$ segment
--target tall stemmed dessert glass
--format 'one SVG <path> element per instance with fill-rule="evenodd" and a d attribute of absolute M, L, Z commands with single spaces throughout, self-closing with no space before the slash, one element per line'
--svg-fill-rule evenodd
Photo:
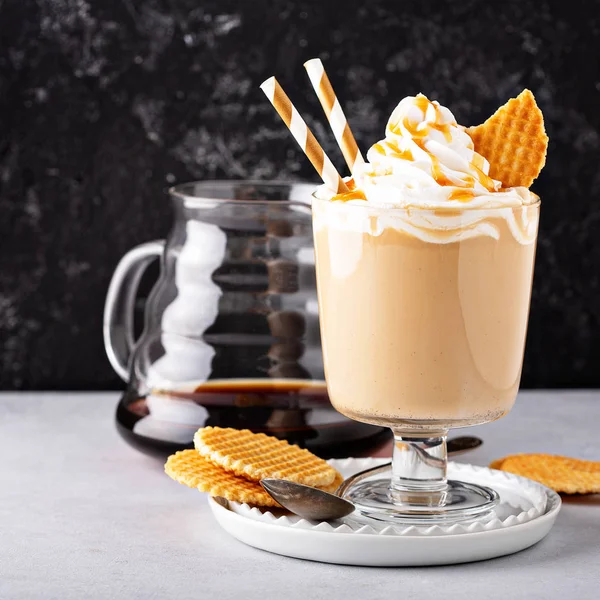
<path fill-rule="evenodd" d="M 360 479 L 341 491 L 365 515 L 384 520 L 443 523 L 483 516 L 498 503 L 498 493 L 473 481 L 455 481 L 447 478 L 446 437 L 450 429 L 489 422 L 504 416 L 513 406 L 520 382 L 530 300 L 539 217 L 540 201 L 527 189 L 544 164 L 547 142 L 540 110 L 527 89 L 479 127 L 464 130 L 447 109 L 421 95 L 405 98 L 394 110 L 387 125 L 385 138 L 368 150 L 366 163 L 350 164 L 354 177 L 343 180 L 346 190 L 327 182 L 317 190 L 312 206 L 321 332 L 327 386 L 333 405 L 339 412 L 358 421 L 391 427 L 395 439 L 392 466 L 387 474 Z M 526 132 L 516 148 L 502 148 L 502 140 L 513 140 L 519 130 Z M 322 91 L 324 87 L 311 76 L 315 89 Z"/>

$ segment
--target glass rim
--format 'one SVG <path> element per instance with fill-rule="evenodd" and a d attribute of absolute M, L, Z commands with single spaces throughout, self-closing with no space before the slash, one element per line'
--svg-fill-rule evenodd
<path fill-rule="evenodd" d="M 317 184 L 304 181 L 267 180 L 251 179 L 208 179 L 206 180 L 196 180 L 171 186 L 167 191 L 170 197 L 181 201 L 189 207 L 215 206 L 231 203 L 248 206 L 292 206 L 297 205 L 310 208 L 313 196 L 313 192 Z M 304 201 L 300 198 L 274 199 L 249 199 L 229 198 L 214 191 L 221 189 L 231 189 L 237 185 L 254 186 L 258 188 L 263 187 L 277 188 L 290 190 L 294 188 L 298 191 L 305 192 Z M 207 189 L 203 194 L 202 189 Z"/>
<path fill-rule="evenodd" d="M 371 203 L 367 201 L 359 201 L 355 203 L 348 201 L 339 201 L 333 202 L 329 199 L 320 197 L 313 191 L 312 198 L 320 203 L 327 204 L 334 206 L 339 209 L 346 208 L 357 208 L 371 211 L 376 213 L 395 214 L 417 214 L 422 213 L 443 216 L 445 212 L 449 217 L 462 214 L 482 212 L 488 213 L 497 213 L 508 210 L 516 210 L 526 208 L 539 208 L 541 205 L 541 198 L 535 194 L 536 200 L 529 204 L 524 204 L 513 206 L 508 205 L 488 207 L 482 206 L 466 206 L 462 207 L 458 206 L 447 207 L 443 206 L 433 207 L 409 206 L 402 207 L 398 206 L 384 206 Z"/>

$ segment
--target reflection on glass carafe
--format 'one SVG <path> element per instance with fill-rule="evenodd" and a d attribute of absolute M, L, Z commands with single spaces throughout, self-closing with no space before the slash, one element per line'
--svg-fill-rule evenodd
<path fill-rule="evenodd" d="M 162 454 L 193 446 L 193 434 L 201 426 L 246 428 L 286 439 L 325 457 L 361 454 L 380 445 L 386 438 L 385 429 L 352 421 L 334 411 L 327 396 L 320 342 L 311 223 L 311 185 L 244 181 L 189 183 L 170 190 L 176 217 L 168 239 L 144 244 L 130 251 L 119 263 L 110 286 L 105 307 L 104 331 L 106 350 L 114 369 L 129 385 L 118 407 L 116 418 L 119 431 L 128 442 L 144 451 Z M 137 286 L 145 268 L 157 257 L 161 260 L 161 273 L 146 303 L 144 331 L 138 341 L 133 338 L 133 308 Z"/>

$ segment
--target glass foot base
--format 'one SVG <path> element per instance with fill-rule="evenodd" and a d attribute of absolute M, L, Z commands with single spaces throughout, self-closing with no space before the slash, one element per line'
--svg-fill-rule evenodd
<path fill-rule="evenodd" d="M 499 503 L 499 496 L 495 491 L 489 488 L 470 483 L 450 480 L 442 491 L 433 492 L 411 491 L 391 489 L 391 478 L 382 478 L 358 482 L 343 492 L 342 497 L 352 502 L 362 515 L 378 520 L 385 521 L 432 525 L 439 523 L 448 523 L 462 521 L 485 516 Z"/>

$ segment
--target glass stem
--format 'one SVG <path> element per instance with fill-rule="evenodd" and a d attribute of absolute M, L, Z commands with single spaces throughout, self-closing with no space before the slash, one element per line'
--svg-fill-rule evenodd
<path fill-rule="evenodd" d="M 446 445 L 447 431 L 442 432 L 434 436 L 410 436 L 394 430 L 394 446 L 392 464 L 391 492 L 395 502 L 422 502 L 428 505 L 444 503 L 447 487 L 447 450 Z"/>

